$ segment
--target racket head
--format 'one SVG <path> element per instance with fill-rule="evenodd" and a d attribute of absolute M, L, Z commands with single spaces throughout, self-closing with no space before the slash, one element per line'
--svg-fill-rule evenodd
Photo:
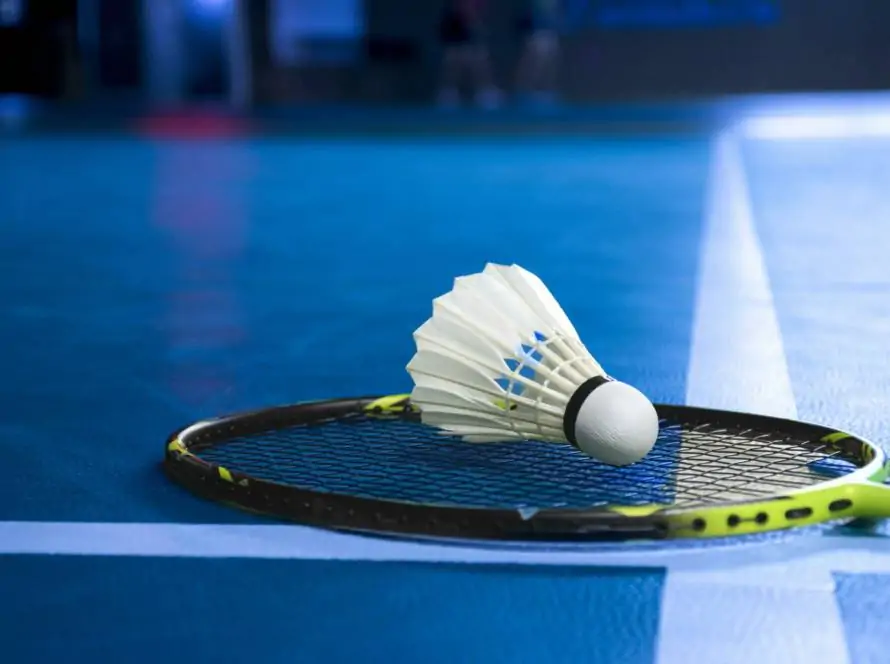
<path fill-rule="evenodd" d="M 467 539 L 531 541 L 707 538 L 768 532 L 844 519 L 890 515 L 890 489 L 880 485 L 890 472 L 890 462 L 880 447 L 860 437 L 820 425 L 750 414 L 659 404 L 660 434 L 654 450 L 642 461 L 620 469 L 602 464 L 566 444 L 542 442 L 467 443 L 424 425 L 408 394 L 318 401 L 245 412 L 195 423 L 172 434 L 167 441 L 163 468 L 172 480 L 201 497 L 248 511 L 316 527 L 390 535 Z"/>

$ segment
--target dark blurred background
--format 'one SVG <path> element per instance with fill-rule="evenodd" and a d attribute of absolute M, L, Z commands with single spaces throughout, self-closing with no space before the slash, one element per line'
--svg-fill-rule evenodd
<path fill-rule="evenodd" d="M 0 92 L 64 101 L 139 100 L 163 106 L 213 102 L 236 106 L 375 103 L 389 105 L 432 104 L 441 86 L 443 0 L 0 0 Z M 565 0 L 559 3 L 559 68 L 554 92 L 563 101 L 575 103 L 642 98 L 669 98 L 770 91 L 882 89 L 890 82 L 890 2 L 867 0 Z M 523 0 L 489 0 L 478 4 L 494 83 L 508 100 L 515 90 L 516 70 L 527 34 L 520 28 L 529 4 Z"/>

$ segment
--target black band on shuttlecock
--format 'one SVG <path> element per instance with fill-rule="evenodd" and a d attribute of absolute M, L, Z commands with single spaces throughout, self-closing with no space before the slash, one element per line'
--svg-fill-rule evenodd
<path fill-rule="evenodd" d="M 610 378 L 603 376 L 597 376 L 582 383 L 576 390 L 568 402 L 564 415 L 564 434 L 567 441 L 577 448 L 577 443 L 575 435 L 575 429 L 577 417 L 583 404 L 589 395 L 600 386 L 611 381 Z"/>

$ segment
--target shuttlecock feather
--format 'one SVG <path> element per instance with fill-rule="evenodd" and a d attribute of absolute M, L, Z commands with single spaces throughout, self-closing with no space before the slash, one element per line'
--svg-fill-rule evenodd
<path fill-rule="evenodd" d="M 498 442 L 530 439 L 570 443 L 595 458 L 614 465 L 624 465 L 638 460 L 650 452 L 658 434 L 658 419 L 654 407 L 639 390 L 610 378 L 585 346 L 563 309 L 539 277 L 518 266 L 487 264 L 483 272 L 457 278 L 451 291 L 433 300 L 433 316 L 415 331 L 416 353 L 406 368 L 414 380 L 411 402 L 420 409 L 423 422 L 470 442 Z"/>

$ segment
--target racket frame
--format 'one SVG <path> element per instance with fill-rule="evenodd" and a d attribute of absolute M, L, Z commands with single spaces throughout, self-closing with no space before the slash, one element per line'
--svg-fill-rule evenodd
<path fill-rule="evenodd" d="M 163 467 L 170 478 L 197 495 L 247 511 L 330 529 L 410 536 L 506 540 L 557 540 L 700 539 L 746 535 L 810 526 L 836 520 L 878 519 L 890 516 L 890 488 L 884 484 L 890 474 L 890 459 L 879 446 L 852 434 L 818 425 L 764 416 L 672 405 L 655 404 L 660 417 L 674 422 L 695 419 L 741 423 L 754 428 L 779 428 L 784 432 L 803 431 L 821 443 L 859 458 L 861 466 L 842 476 L 761 499 L 687 506 L 667 505 L 599 505 L 588 508 L 509 509 L 431 505 L 320 492 L 255 478 L 200 458 L 200 448 L 233 439 L 294 426 L 318 424 L 355 417 L 420 420 L 408 394 L 322 400 L 246 412 L 200 421 L 174 432 L 167 441 Z"/>

